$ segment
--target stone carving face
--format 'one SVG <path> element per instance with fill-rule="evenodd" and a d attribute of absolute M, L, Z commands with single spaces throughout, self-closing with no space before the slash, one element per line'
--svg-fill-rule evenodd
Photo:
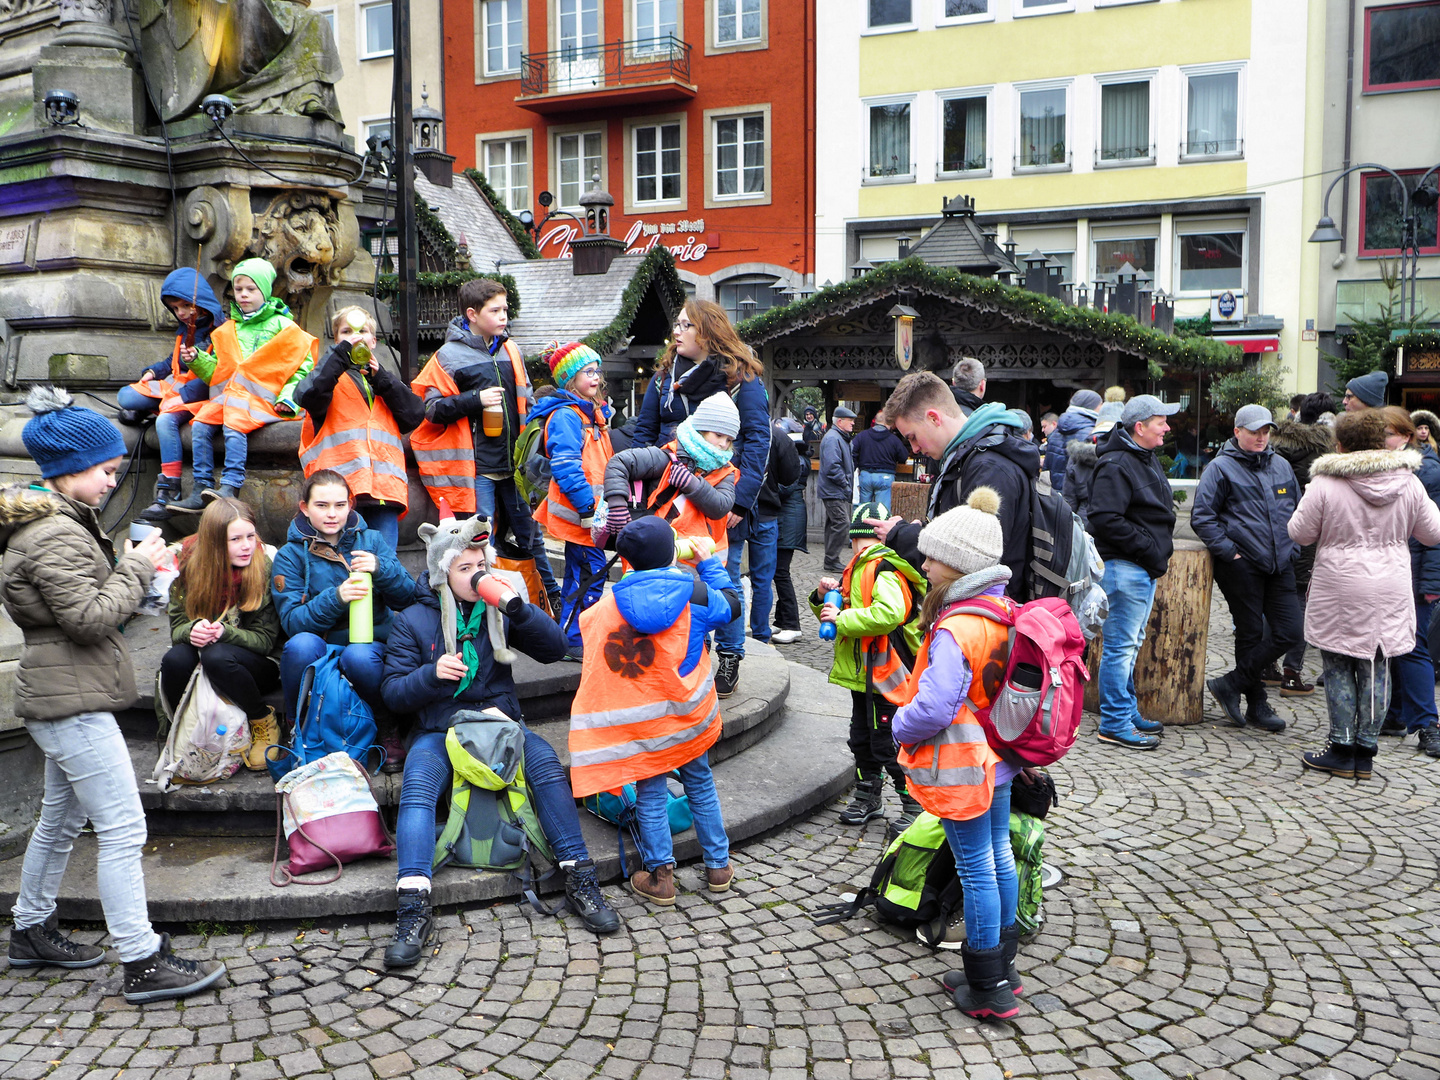
<path fill-rule="evenodd" d="M 295 303 L 318 285 L 328 285 L 340 238 L 340 227 L 337 211 L 330 196 L 319 192 L 289 192 L 276 197 L 255 225 L 255 239 L 251 246 L 251 253 L 269 261 L 278 270 L 274 292 Z"/>

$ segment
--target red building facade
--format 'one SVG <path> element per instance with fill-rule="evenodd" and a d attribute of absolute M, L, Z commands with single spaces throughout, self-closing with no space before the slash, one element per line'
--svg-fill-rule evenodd
<path fill-rule="evenodd" d="M 616 199 L 609 232 L 640 254 L 661 243 L 673 252 L 682 278 L 701 298 L 718 300 L 736 318 L 749 298 L 760 311 L 782 301 L 778 291 L 803 285 L 814 270 L 814 0 L 474 0 L 444 6 L 447 147 L 459 166 L 476 165 L 515 214 L 528 209 L 541 224 L 536 239 L 545 257 L 565 257 L 579 226 L 572 218 L 539 205 L 541 191 L 553 194 L 552 210 L 580 214 L 579 198 L 598 175 L 600 187 Z"/>

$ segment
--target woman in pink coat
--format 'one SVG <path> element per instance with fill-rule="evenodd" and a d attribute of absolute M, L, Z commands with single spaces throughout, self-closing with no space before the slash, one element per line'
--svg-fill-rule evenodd
<path fill-rule="evenodd" d="M 1327 752 L 1303 754 L 1303 766 L 1343 777 L 1369 778 L 1389 695 L 1388 658 L 1406 654 L 1414 648 L 1416 628 L 1411 589 L 1409 537 L 1429 546 L 1440 543 L 1440 513 L 1416 475 L 1421 459 L 1415 450 L 1387 446 L 1386 420 L 1381 410 L 1371 409 L 1337 418 L 1334 433 L 1340 452 L 1315 459 L 1308 488 L 1288 525 L 1289 534 L 1299 545 L 1318 544 L 1305 615 L 1305 640 L 1321 649 L 1330 722 L 1330 743 Z"/>

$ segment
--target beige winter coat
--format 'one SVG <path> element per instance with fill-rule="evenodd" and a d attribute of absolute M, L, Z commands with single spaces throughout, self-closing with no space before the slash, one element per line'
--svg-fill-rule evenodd
<path fill-rule="evenodd" d="M 1310 484 L 1288 524 L 1289 536 L 1302 545 L 1318 543 L 1305 612 L 1304 635 L 1307 643 L 1330 652 L 1367 660 L 1379 650 L 1386 658 L 1407 654 L 1415 648 L 1416 623 L 1408 542 L 1412 535 L 1424 545 L 1440 544 L 1440 513 L 1416 474 L 1422 458 L 1412 449 L 1327 454 L 1315 459 L 1310 468 Z"/>
<path fill-rule="evenodd" d="M 31 720 L 59 719 L 89 712 L 113 712 L 134 705 L 138 696 L 132 664 L 120 628 L 137 608 L 154 573 L 151 563 L 136 554 L 123 555 L 116 564 L 113 549 L 91 508 L 52 491 L 16 485 L 0 490 L 0 600 L 25 637 L 17 679 L 15 712 L 19 718 Z"/>

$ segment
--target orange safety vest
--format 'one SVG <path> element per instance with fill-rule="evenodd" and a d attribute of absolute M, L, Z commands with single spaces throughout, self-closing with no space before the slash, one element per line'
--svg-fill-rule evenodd
<path fill-rule="evenodd" d="M 473 432 L 471 423 L 435 424 L 426 419 L 411 434 L 411 447 L 424 484 L 433 502 L 438 504 L 440 497 L 457 513 L 474 513 L 476 509 L 474 490 L 475 472 Z M 460 393 L 458 387 L 436 357 L 432 357 L 411 385 L 413 391 L 423 399 L 427 389 L 432 387 L 446 397 Z M 522 424 L 527 414 L 532 393 L 522 354 L 514 342 L 507 339 L 502 346 L 510 360 L 517 390 L 517 410 Z"/>
<path fill-rule="evenodd" d="M 596 509 L 603 506 L 603 483 L 606 466 L 613 454 L 608 428 L 599 405 L 595 407 L 596 419 L 592 422 L 580 405 L 568 405 L 579 416 L 582 427 L 581 465 L 586 479 L 594 489 Z M 547 495 L 533 513 L 534 520 L 544 526 L 549 534 L 557 539 L 593 547 L 591 533 L 581 523 L 581 516 L 552 475 Z M 553 415 L 546 420 L 546 433 Z"/>
<path fill-rule="evenodd" d="M 385 401 L 376 395 L 371 406 L 351 375 L 344 373 L 337 382 L 323 426 L 317 434 L 310 414 L 304 417 L 299 446 L 301 464 L 306 477 L 321 469 L 331 469 L 345 477 L 353 495 L 362 494 L 407 508 L 408 483 L 403 444 L 392 413 Z"/>
<path fill-rule="evenodd" d="M 170 412 L 187 410 L 194 411 L 200 404 L 188 405 L 179 399 L 179 388 L 198 377 L 195 373 L 181 366 L 179 354 L 182 339 L 177 336 L 172 352 L 170 374 L 164 378 L 145 381 L 137 381 L 129 385 L 131 389 L 148 397 L 161 401 L 160 412 Z"/>
<path fill-rule="evenodd" d="M 710 536 L 714 541 L 717 555 L 723 558 L 728 548 L 727 518 L 711 519 L 705 516 L 682 494 L 665 484 L 663 476 L 646 501 L 646 507 L 649 512 L 668 521 L 679 537 Z M 695 473 L 715 488 L 729 476 L 738 476 L 740 470 L 728 463 L 721 468 L 704 473 Z M 663 448 L 673 455 L 678 451 L 678 443 L 673 440 Z"/>
<path fill-rule="evenodd" d="M 227 322 L 212 333 L 212 348 L 217 362 L 211 388 L 211 397 L 195 415 L 198 422 L 212 424 L 223 423 L 225 427 L 248 434 L 268 424 L 291 419 L 278 415 L 273 407 L 281 390 L 302 364 L 307 354 L 314 360 L 318 358 L 318 339 L 291 323 L 247 357 L 242 357 L 234 322 Z M 222 384 L 224 390 L 217 395 L 215 390 Z"/>
<path fill-rule="evenodd" d="M 889 635 L 861 638 L 859 644 L 866 668 L 867 680 L 889 701 L 897 705 L 906 703 L 909 699 L 906 690 L 910 671 L 891 644 Z M 860 583 L 861 605 L 868 608 L 873 601 L 874 585 L 884 559 L 870 560 L 862 569 Z M 907 611 L 906 624 L 912 616 L 913 596 L 909 581 L 902 573 L 892 570 L 900 583 Z M 841 593 L 846 598 L 850 597 L 854 560 L 842 574 Z M 903 631 L 904 622 L 897 632 Z"/>
<path fill-rule="evenodd" d="M 722 724 L 708 648 L 688 676 L 676 674 L 688 650 L 691 617 L 689 603 L 672 627 L 655 635 L 640 633 L 622 618 L 612 593 L 607 592 L 595 605 L 580 614 L 580 626 L 586 645 L 579 686 L 571 706 L 569 744 L 571 785 L 576 799 L 602 791 L 617 791 L 626 783 L 663 775 L 699 757 L 718 741 Z"/>
<path fill-rule="evenodd" d="M 942 628 L 950 632 L 962 650 L 972 673 L 971 690 L 950 725 L 925 742 L 899 748 L 896 760 L 906 775 L 909 792 L 925 809 L 938 817 L 961 821 L 975 818 L 988 811 L 993 797 L 995 766 L 1002 760 L 990 746 L 975 713 L 990 704 L 1002 684 L 1008 650 L 1009 628 L 982 616 L 956 613 L 939 621 L 927 635 L 905 689 L 905 702 L 912 700 L 928 665 L 929 648 L 935 633 Z"/>

